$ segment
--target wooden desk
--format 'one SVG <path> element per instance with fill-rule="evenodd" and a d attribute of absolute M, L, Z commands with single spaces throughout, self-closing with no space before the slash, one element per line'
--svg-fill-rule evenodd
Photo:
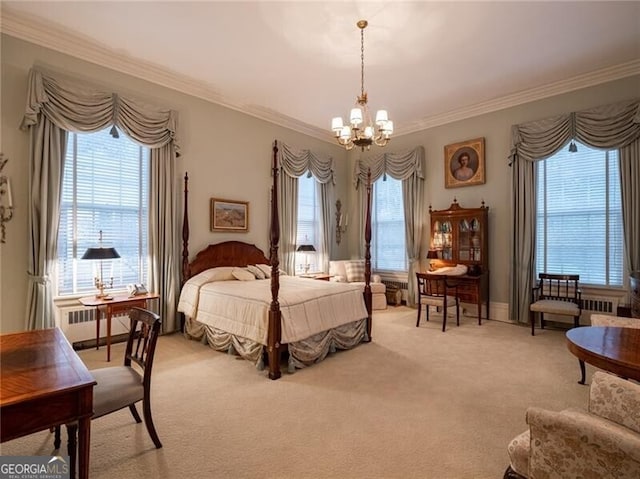
<path fill-rule="evenodd" d="M 113 295 L 111 299 L 97 298 L 93 296 L 80 298 L 79 300 L 85 307 L 96 307 L 96 349 L 99 349 L 100 327 L 100 321 L 101 311 L 104 311 L 105 316 L 107 323 L 107 333 L 106 337 L 107 349 L 107 361 L 110 362 L 111 333 L 112 317 L 114 314 L 127 311 L 134 307 L 147 308 L 147 301 L 153 299 L 158 299 L 160 295 L 153 293 L 149 293 L 144 295 L 130 296 L 127 294 Z"/>
<path fill-rule="evenodd" d="M 2 381 L 0 387 L 0 443 L 56 426 L 78 421 L 78 453 L 79 479 L 88 479 L 90 442 L 90 426 L 93 413 L 93 388 L 96 382 L 60 330 L 58 328 L 0 335 L 0 368 Z"/>
<path fill-rule="evenodd" d="M 629 379 L 640 381 L 640 329 L 613 327 L 602 327 L 578 327 L 567 331 L 566 336 L 568 349 L 579 359 L 581 374 L 580 384 L 585 384 L 585 362 L 599 368 Z"/>
<path fill-rule="evenodd" d="M 489 280 L 489 272 L 486 271 L 481 274 L 476 276 L 466 275 L 434 275 L 445 277 L 449 285 L 457 285 L 458 289 L 458 297 L 460 301 L 477 305 L 478 324 L 481 325 L 481 312 L 483 302 L 486 308 L 486 319 L 489 319 L 490 306 L 489 305 L 490 301 Z"/>

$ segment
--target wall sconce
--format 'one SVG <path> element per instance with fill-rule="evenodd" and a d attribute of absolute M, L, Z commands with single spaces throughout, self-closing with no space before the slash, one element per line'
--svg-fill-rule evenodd
<path fill-rule="evenodd" d="M 342 204 L 339 198 L 336 202 L 336 242 L 339 246 L 342 234 L 346 233 L 347 228 L 348 224 L 348 215 L 344 216 L 341 212 L 341 208 Z"/>
<path fill-rule="evenodd" d="M 10 179 L 5 175 L 1 175 L 1 173 L 5 165 L 8 161 L 8 158 L 4 158 L 4 154 L 0 153 L 0 243 L 6 243 L 6 223 L 12 219 L 13 215 L 13 202 Z M 6 207 L 4 198 L 6 195 Z"/>

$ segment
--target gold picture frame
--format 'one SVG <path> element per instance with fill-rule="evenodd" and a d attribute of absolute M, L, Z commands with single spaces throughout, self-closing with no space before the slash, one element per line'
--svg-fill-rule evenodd
<path fill-rule="evenodd" d="M 210 219 L 211 231 L 240 232 L 249 232 L 249 202 L 240 201 L 215 198 L 211 198 L 210 207 Z"/>
<path fill-rule="evenodd" d="M 450 188 L 476 185 L 485 183 L 485 139 L 482 137 L 457 143 L 446 145 L 444 149 L 444 160 L 445 188 Z"/>

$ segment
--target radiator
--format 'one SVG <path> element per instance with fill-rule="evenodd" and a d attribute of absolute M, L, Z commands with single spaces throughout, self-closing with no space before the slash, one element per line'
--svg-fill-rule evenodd
<path fill-rule="evenodd" d="M 622 297 L 616 296 L 601 296 L 589 294 L 581 295 L 582 307 L 581 324 L 590 324 L 590 320 L 591 314 L 602 314 L 617 315 L 617 307 Z"/>
<path fill-rule="evenodd" d="M 594 296 L 588 295 L 582 297 L 582 305 L 583 315 L 585 312 L 589 314 L 593 313 L 616 314 L 617 308 L 619 301 L 619 297 L 603 296 Z"/>
<path fill-rule="evenodd" d="M 388 280 L 383 278 L 382 283 L 386 284 L 387 291 L 393 290 L 397 290 L 401 291 L 401 300 L 407 303 L 408 293 L 408 285 L 407 281 Z"/>
<path fill-rule="evenodd" d="M 56 312 L 57 316 L 56 320 L 58 325 L 70 343 L 74 343 L 91 340 L 95 342 L 96 336 L 96 308 L 86 308 L 80 305 L 64 305 L 58 307 Z M 129 319 L 127 314 L 118 314 L 112 316 L 112 321 L 111 336 L 127 333 L 129 326 Z M 103 314 L 100 323 L 100 337 L 106 337 L 107 323 Z"/>

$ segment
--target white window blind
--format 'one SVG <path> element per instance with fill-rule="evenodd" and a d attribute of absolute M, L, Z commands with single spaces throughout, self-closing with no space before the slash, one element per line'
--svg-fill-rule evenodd
<path fill-rule="evenodd" d="M 537 163 L 537 192 L 536 273 L 579 274 L 581 284 L 605 286 L 623 286 L 623 249 L 621 205 L 618 154 L 617 150 L 609 151 L 596 150 L 577 143 L 578 152 L 572 153 L 565 148 L 553 156 Z"/>
<path fill-rule="evenodd" d="M 147 283 L 148 259 L 148 199 L 149 149 L 139 146 L 123 134 L 117 139 L 110 136 L 108 128 L 97 133 L 85 134 L 69 133 L 65 160 L 58 239 L 57 283 L 60 295 L 95 291 L 93 280 L 99 268 L 99 262 L 80 259 L 88 247 L 98 247 L 99 231 L 103 231 L 103 246 L 115 248 L 121 257 L 114 260 L 104 260 L 102 264 L 104 281 L 113 277 L 113 288 L 121 288 L 130 283 Z"/>
<path fill-rule="evenodd" d="M 407 272 L 404 211 L 402 192 L 402 182 L 388 176 L 385 181 L 383 177 L 374 182 L 372 194 L 372 246 L 371 250 L 372 260 L 372 268 L 377 271 L 394 271 Z"/>
<path fill-rule="evenodd" d="M 318 252 L 319 245 L 320 203 L 319 194 L 319 190 L 316 179 L 312 176 L 305 174 L 298 178 L 298 210 L 296 240 L 297 246 L 304 244 L 312 244 Z M 316 253 L 302 253 L 296 253 L 296 273 L 304 269 L 304 265 L 309 264 L 309 272 L 318 272 L 317 257 Z"/>

